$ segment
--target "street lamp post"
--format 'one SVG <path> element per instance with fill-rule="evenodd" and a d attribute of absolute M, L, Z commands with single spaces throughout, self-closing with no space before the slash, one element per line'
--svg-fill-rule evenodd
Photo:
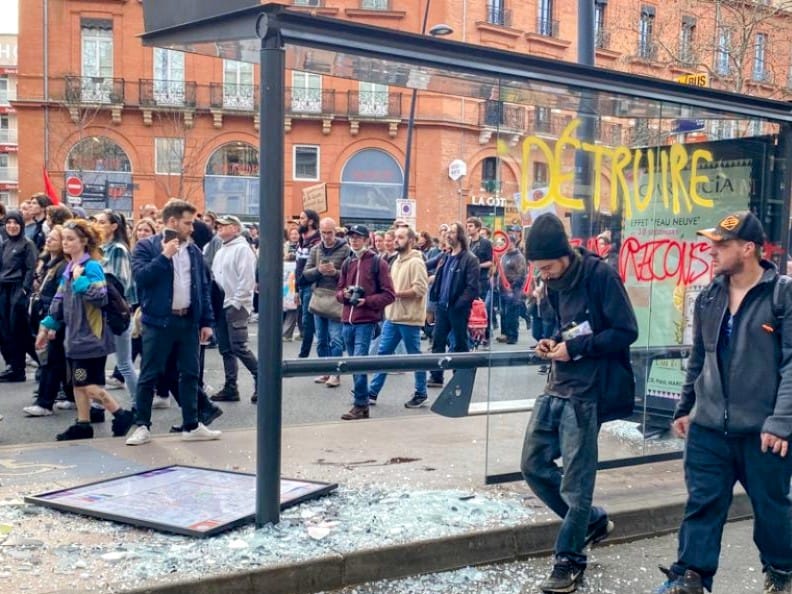
<path fill-rule="evenodd" d="M 409 189 L 411 166 L 411 157 L 417 94 L 417 89 L 413 87 L 411 97 L 410 111 L 408 121 L 406 144 L 406 151 L 404 167 L 404 178 L 403 183 L 402 198 L 409 199 Z M 434 26 L 429 30 L 429 34 L 433 36 L 445 36 L 453 33 L 453 29 L 449 25 L 443 24 L 439 24 Z M 427 24 L 431 0 L 426 1 L 421 30 L 422 35 L 426 34 Z"/>

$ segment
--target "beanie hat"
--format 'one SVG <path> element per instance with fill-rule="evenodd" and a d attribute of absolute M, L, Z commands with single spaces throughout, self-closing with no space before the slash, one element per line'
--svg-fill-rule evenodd
<path fill-rule="evenodd" d="M 572 249 L 562 222 L 557 216 L 551 213 L 545 213 L 535 219 L 528 233 L 526 241 L 526 258 L 531 261 L 556 259 L 572 254 Z"/>

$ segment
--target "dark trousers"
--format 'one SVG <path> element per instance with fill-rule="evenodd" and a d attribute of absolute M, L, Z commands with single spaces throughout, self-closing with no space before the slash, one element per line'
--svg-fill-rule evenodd
<path fill-rule="evenodd" d="M 244 307 L 238 310 L 232 306 L 224 309 L 221 315 L 217 320 L 216 328 L 219 351 L 223 360 L 225 379 L 225 385 L 230 388 L 238 386 L 238 364 L 237 360 L 241 361 L 253 377 L 255 383 L 257 378 L 257 359 L 248 346 L 248 326 L 249 316 Z"/>
<path fill-rule="evenodd" d="M 302 340 L 299 354 L 299 358 L 306 358 L 310 356 L 310 351 L 313 343 L 315 332 L 315 327 L 314 314 L 310 312 L 308 308 L 312 293 L 312 287 L 310 286 L 300 288 L 299 292 L 300 296 L 300 307 L 302 324 L 301 326 Z"/>
<path fill-rule="evenodd" d="M 469 352 L 467 325 L 470 312 L 470 306 L 461 309 L 453 308 L 438 304 L 435 314 L 435 325 L 433 333 L 432 353 L 445 353 L 449 335 L 453 336 L 451 352 Z M 431 371 L 432 381 L 443 382 L 443 371 Z"/>
<path fill-rule="evenodd" d="M 522 300 L 518 298 L 516 299 L 510 296 L 507 296 L 502 293 L 501 302 L 501 309 L 502 313 L 501 324 L 501 333 L 506 336 L 509 342 L 516 343 L 519 337 L 519 321 L 522 304 Z"/>
<path fill-rule="evenodd" d="M 57 332 L 55 340 L 48 341 L 45 355 L 40 362 L 39 390 L 36 400 L 36 404 L 48 410 L 52 410 L 61 385 L 68 399 L 73 401 L 73 389 L 69 382 L 64 345 L 64 332 L 63 328 Z"/>
<path fill-rule="evenodd" d="M 686 441 L 684 467 L 688 499 L 679 535 L 678 561 L 671 569 L 681 575 L 687 569 L 692 569 L 702 576 L 705 587 L 711 591 L 713 578 L 718 566 L 722 533 L 732 499 L 734 483 L 739 480 L 749 497 L 755 515 L 753 537 L 759 551 L 763 570 L 770 568 L 786 572 L 792 570 L 792 504 L 789 497 L 792 474 L 792 457 L 781 458 L 778 454 L 760 452 L 760 434 L 725 436 L 722 432 L 705 428 L 692 423 Z"/>
<path fill-rule="evenodd" d="M 27 300 L 23 294 L 21 284 L 14 283 L 0 285 L 0 353 L 8 366 L 15 371 L 23 373 L 25 369 L 25 354 L 32 351 L 35 357 L 34 342 L 27 313 Z"/>
<path fill-rule="evenodd" d="M 177 403 L 181 405 L 179 389 L 178 352 L 174 349 L 169 355 L 165 372 L 159 379 L 157 383 L 156 392 L 159 396 L 167 398 L 169 394 L 173 396 Z M 200 345 L 200 351 L 199 378 L 197 394 L 197 410 L 199 419 L 204 417 L 214 406 L 210 401 L 203 387 L 203 363 L 206 346 Z"/>
<path fill-rule="evenodd" d="M 197 421 L 197 393 L 199 381 L 199 330 L 191 316 L 171 316 L 168 325 L 165 329 L 144 324 L 142 357 L 136 402 L 136 424 L 151 427 L 151 411 L 155 388 L 160 377 L 165 371 L 171 351 L 175 351 L 176 366 L 179 376 L 179 403 L 181 407 L 184 427 L 193 427 Z"/>

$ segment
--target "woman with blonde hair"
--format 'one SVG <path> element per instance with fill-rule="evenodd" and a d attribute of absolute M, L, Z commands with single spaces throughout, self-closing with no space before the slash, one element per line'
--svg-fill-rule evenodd
<path fill-rule="evenodd" d="M 72 219 L 63 226 L 62 237 L 63 252 L 69 261 L 62 276 L 47 317 L 42 321 L 36 343 L 37 349 L 43 349 L 49 340 L 54 340 L 60 327 L 65 327 L 64 342 L 69 377 L 73 387 L 78 416 L 75 424 L 56 436 L 58 441 L 92 438 L 94 433 L 90 423 L 90 400 L 98 402 L 113 415 L 112 431 L 115 436 L 124 436 L 135 420 L 131 411 L 125 410 L 104 390 L 105 378 L 104 372 L 107 356 L 115 351 L 113 336 L 102 308 L 108 301 L 108 296 L 105 275 L 101 263 L 102 257 L 97 233 L 86 220 Z"/>

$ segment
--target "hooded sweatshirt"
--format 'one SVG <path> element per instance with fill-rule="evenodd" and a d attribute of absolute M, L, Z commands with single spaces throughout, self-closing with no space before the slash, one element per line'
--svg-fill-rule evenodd
<path fill-rule="evenodd" d="M 24 224 L 22 216 L 18 211 L 10 211 L 6 217 L 6 221 L 14 220 L 20 225 L 20 233 L 14 237 L 9 236 L 2 246 L 0 262 L 0 284 L 19 284 L 28 294 L 32 289 L 35 274 L 37 251 L 33 242 L 25 237 L 24 230 Z"/>
<path fill-rule="evenodd" d="M 382 314 L 385 308 L 394 301 L 395 297 L 393 284 L 387 262 L 383 257 L 377 258 L 375 253 L 370 250 L 365 250 L 359 255 L 354 253 L 343 263 L 337 286 L 336 297 L 339 302 L 344 304 L 341 321 L 347 324 L 362 324 L 379 322 L 382 318 Z M 362 306 L 353 306 L 346 298 L 345 289 L 352 286 L 361 287 L 364 291 L 363 299 L 365 300 Z M 379 264 L 379 273 L 375 273 L 374 265 Z"/>
<path fill-rule="evenodd" d="M 426 306 L 428 290 L 428 275 L 426 265 L 420 252 L 416 250 L 411 250 L 405 254 L 399 254 L 392 266 L 391 272 L 395 293 L 405 292 L 413 289 L 418 297 L 410 298 L 404 298 L 396 297 L 395 301 L 385 309 L 385 318 L 394 323 L 415 326 L 423 326 L 426 318 Z"/>

